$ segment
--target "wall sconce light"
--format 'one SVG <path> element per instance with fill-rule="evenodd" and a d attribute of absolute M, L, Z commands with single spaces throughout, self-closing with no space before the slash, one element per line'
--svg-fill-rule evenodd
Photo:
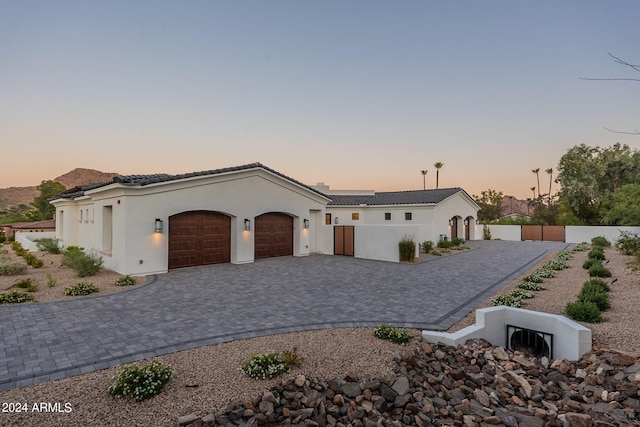
<path fill-rule="evenodd" d="M 340 223 L 339 222 L 338 217 L 335 217 L 334 222 L 336 225 Z"/>
<path fill-rule="evenodd" d="M 245 219 L 244 222 L 244 229 L 248 231 L 251 230 L 251 221 L 249 219 Z"/>
<path fill-rule="evenodd" d="M 304 225 L 304 228 L 307 229 L 309 228 L 309 221 L 308 219 L 304 219 L 303 221 Z"/>
<path fill-rule="evenodd" d="M 453 221 L 451 218 L 449 221 L 449 226 L 453 226 Z"/>
<path fill-rule="evenodd" d="M 478 225 L 479 225 L 480 221 L 479 223 L 479 219 L 475 219 L 475 224 Z"/>
<path fill-rule="evenodd" d="M 162 233 L 163 231 L 163 222 L 161 219 L 157 218 L 155 220 L 155 232 L 158 233 Z"/>
<path fill-rule="evenodd" d="M 467 225 L 469 225 L 469 223 L 468 219 L 465 219 L 464 222 L 465 227 Z"/>

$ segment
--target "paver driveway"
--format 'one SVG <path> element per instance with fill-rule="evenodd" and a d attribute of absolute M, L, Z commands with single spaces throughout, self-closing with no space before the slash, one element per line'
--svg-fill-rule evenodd
<path fill-rule="evenodd" d="M 401 326 L 429 329 L 446 329 L 503 286 L 551 252 L 568 247 L 565 243 L 535 242 L 471 241 L 472 250 L 418 264 L 398 264 L 336 256 L 287 257 L 261 260 L 245 265 L 218 265 L 174 270 L 158 277 L 151 283 L 120 293 L 74 300 L 0 307 L 0 391 L 87 372 L 159 355 L 209 344 L 268 334 L 330 327 L 373 326 L 383 322 Z"/>

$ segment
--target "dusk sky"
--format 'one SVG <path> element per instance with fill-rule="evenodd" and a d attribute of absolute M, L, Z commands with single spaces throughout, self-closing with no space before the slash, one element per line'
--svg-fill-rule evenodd
<path fill-rule="evenodd" d="M 548 187 L 547 167 L 556 169 L 559 158 L 576 144 L 608 146 L 620 141 L 640 150 L 640 137 L 607 131 L 604 127 L 629 132 L 640 129 L 640 81 L 584 81 L 581 78 L 640 78 L 640 74 L 614 62 L 609 53 L 634 64 L 640 63 L 639 1 L 406 1 L 306 0 L 242 1 L 188 0 L 182 1 L 0 0 L 0 188 L 35 185 L 79 167 L 123 174 L 182 173 L 260 162 L 308 185 L 321 181 L 336 189 L 374 189 L 378 191 L 423 189 L 421 169 L 428 169 L 427 187 L 435 187 L 435 162 L 443 162 L 439 187 L 462 187 L 472 195 L 490 188 L 521 198 L 529 197 L 536 182 L 532 169 L 541 168 L 541 188 Z"/>

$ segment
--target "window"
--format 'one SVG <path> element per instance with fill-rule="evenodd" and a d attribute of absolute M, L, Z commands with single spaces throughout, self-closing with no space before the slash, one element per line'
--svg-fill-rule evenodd
<path fill-rule="evenodd" d="M 87 222 L 89 221 L 89 209 L 86 209 L 85 212 L 85 217 L 84 221 Z"/>
<path fill-rule="evenodd" d="M 412 213 L 410 212 L 406 212 L 405 215 L 405 220 L 410 221 L 412 220 Z"/>
<path fill-rule="evenodd" d="M 82 222 L 83 220 L 83 212 L 84 212 L 81 208 L 80 210 L 80 217 L 79 221 Z"/>
<path fill-rule="evenodd" d="M 332 218 L 330 213 L 326 213 L 325 216 L 325 224 L 327 225 L 331 225 L 332 222 Z"/>
<path fill-rule="evenodd" d="M 352 213 L 352 220 L 359 220 L 359 213 Z"/>
<path fill-rule="evenodd" d="M 112 206 L 103 206 L 102 241 L 102 252 L 111 253 L 112 249 L 113 235 L 113 213 Z"/>
<path fill-rule="evenodd" d="M 391 220 L 391 214 L 392 213 L 388 212 L 384 214 L 384 219 L 387 220 Z"/>

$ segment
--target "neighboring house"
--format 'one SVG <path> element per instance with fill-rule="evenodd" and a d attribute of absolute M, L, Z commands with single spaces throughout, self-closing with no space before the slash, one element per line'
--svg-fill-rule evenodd
<path fill-rule="evenodd" d="M 333 191 L 323 184 L 318 184 L 315 188 L 332 198 L 326 209 L 325 223 L 344 225 L 417 225 L 417 235 L 413 236 L 418 243 L 428 240 L 436 242 L 445 238 L 450 239 L 458 237 L 467 240 L 474 240 L 483 236 L 476 237 L 476 226 L 477 213 L 480 208 L 473 199 L 461 188 L 454 188 L 389 192 L 357 191 Z"/>
<path fill-rule="evenodd" d="M 56 208 L 56 235 L 64 246 L 75 245 L 98 251 L 103 258 L 105 267 L 123 274 L 148 274 L 164 272 L 173 268 L 219 263 L 246 263 L 258 258 L 287 255 L 304 256 L 317 251 L 317 226 L 323 222 L 325 206 L 331 199 L 314 189 L 258 163 L 236 167 L 178 175 L 136 175 L 115 177 L 112 181 L 68 190 L 50 201 Z"/>
<path fill-rule="evenodd" d="M 43 220 L 45 221 L 24 222 L 20 222 L 4 224 L 0 225 L 0 226 L 4 231 L 5 236 L 8 240 L 15 235 L 15 233 L 28 233 L 51 232 L 55 231 L 55 220 Z"/>
<path fill-rule="evenodd" d="M 218 263 L 248 263 L 260 258 L 289 255 L 304 256 L 312 253 L 339 254 L 398 262 L 398 241 L 405 235 L 412 235 L 419 241 L 437 240 L 442 236 L 474 239 L 475 219 L 479 208 L 462 188 L 386 193 L 363 192 L 352 194 L 329 195 L 320 189 L 305 185 L 259 163 L 241 166 L 179 175 L 135 175 L 114 177 L 111 181 L 69 189 L 50 201 L 56 208 L 56 236 L 64 247 L 74 245 L 99 254 L 103 258 L 105 267 L 123 274 L 143 275 L 166 272 L 170 269 Z M 362 224 L 368 227 L 356 227 L 356 249 L 350 253 L 335 251 L 336 234 L 349 224 Z"/>

